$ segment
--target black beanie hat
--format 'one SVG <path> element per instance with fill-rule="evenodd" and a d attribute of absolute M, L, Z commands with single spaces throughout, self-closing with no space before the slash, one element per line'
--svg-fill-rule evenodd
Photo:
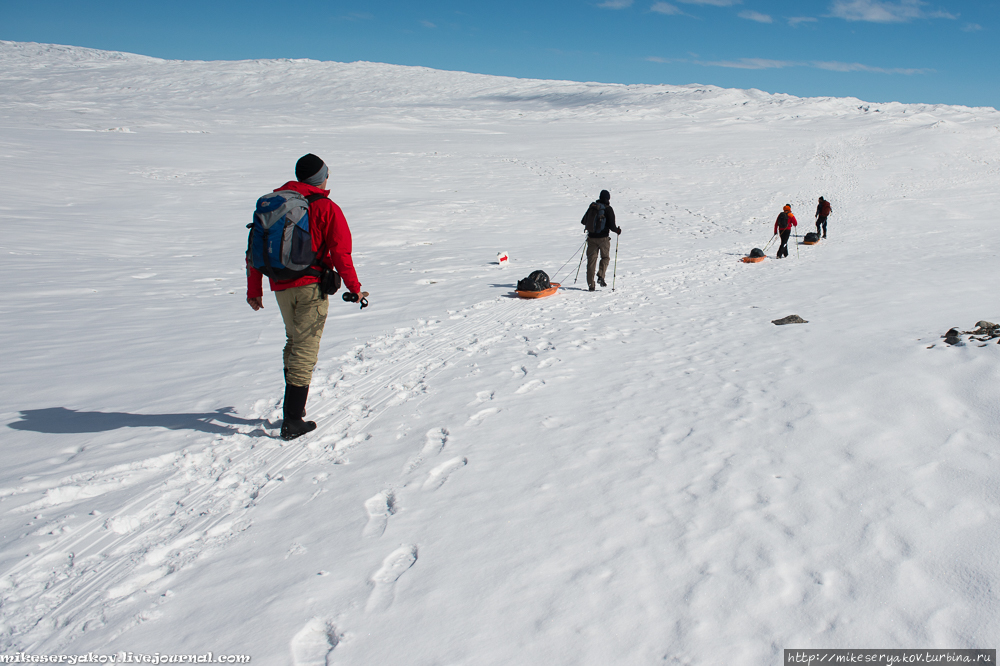
<path fill-rule="evenodd" d="M 602 190 L 600 193 L 599 200 L 602 202 L 606 203 L 610 201 L 610 193 L 606 190 Z"/>
<path fill-rule="evenodd" d="M 303 182 L 315 175 L 323 168 L 324 164 L 323 160 L 314 154 L 310 153 L 302 157 L 297 161 L 295 169 L 296 179 L 301 182 Z"/>

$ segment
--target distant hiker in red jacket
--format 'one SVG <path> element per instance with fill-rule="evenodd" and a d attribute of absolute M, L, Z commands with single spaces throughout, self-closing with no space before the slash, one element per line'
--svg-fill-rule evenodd
<path fill-rule="evenodd" d="M 774 234 L 780 234 L 780 238 L 781 244 L 777 253 L 776 258 L 788 257 L 788 252 L 787 243 L 792 231 L 792 227 L 797 227 L 797 220 L 791 212 L 791 208 L 790 204 L 786 204 L 776 220 L 774 227 Z"/>
<path fill-rule="evenodd" d="M 284 281 L 269 279 L 270 289 L 274 292 L 285 327 L 286 339 L 283 356 L 286 385 L 283 406 L 282 438 L 290 440 L 314 430 L 317 423 L 303 420 L 313 370 L 317 362 L 321 338 L 328 313 L 328 298 L 319 288 L 320 277 L 307 275 L 297 279 Z M 328 198 L 327 184 L 329 169 L 319 157 L 308 153 L 297 161 L 295 172 L 297 181 L 290 181 L 274 191 L 292 190 L 304 196 L 322 195 L 309 205 L 309 230 L 317 260 L 323 267 L 336 269 L 354 301 L 358 301 L 361 288 L 352 260 L 352 236 L 341 208 Z M 255 312 L 263 307 L 262 274 L 247 262 L 247 302 Z"/>
<path fill-rule="evenodd" d="M 831 204 L 820 195 L 818 202 L 816 213 L 816 223 L 817 235 L 819 235 L 822 227 L 822 238 L 827 238 L 827 219 L 832 211 Z"/>

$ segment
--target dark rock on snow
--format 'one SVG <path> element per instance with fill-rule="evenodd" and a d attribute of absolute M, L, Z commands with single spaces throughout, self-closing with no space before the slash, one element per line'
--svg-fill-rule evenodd
<path fill-rule="evenodd" d="M 1000 337 L 1000 325 L 982 320 L 976 323 L 976 329 L 969 333 L 973 335 L 987 336 L 986 339 L 992 339 L 990 338 Z"/>
<path fill-rule="evenodd" d="M 946 343 L 950 345 L 955 345 L 961 343 L 961 333 L 957 328 L 952 328 L 943 336 Z"/>
<path fill-rule="evenodd" d="M 790 315 L 781 319 L 773 320 L 772 319 L 772 323 L 776 325 L 797 324 L 801 324 L 808 323 L 808 321 L 803 319 L 797 315 Z"/>
<path fill-rule="evenodd" d="M 950 345 L 963 344 L 961 335 L 969 335 L 971 340 L 982 342 L 986 342 L 995 338 L 1000 338 L 1000 324 L 995 324 L 986 320 L 981 320 L 976 323 L 976 330 L 968 331 L 962 331 L 957 328 L 951 328 L 943 337 L 945 342 Z"/>

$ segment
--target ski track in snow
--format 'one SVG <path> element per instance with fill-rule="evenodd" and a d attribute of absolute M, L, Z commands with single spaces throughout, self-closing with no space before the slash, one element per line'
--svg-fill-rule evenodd
<path fill-rule="evenodd" d="M 19 509 L 22 513 L 75 502 L 101 493 L 124 492 L 161 477 L 128 499 L 115 514 L 96 516 L 50 542 L 2 574 L 8 623 L 26 636 L 8 644 L 32 650 L 65 648 L 84 629 L 101 623 L 135 592 L 153 593 L 168 586 L 170 578 L 210 550 L 222 547 L 253 524 L 253 509 L 309 462 L 345 463 L 352 450 L 366 442 L 366 430 L 384 414 L 426 391 L 426 381 L 457 359 L 488 353 L 504 340 L 524 341 L 523 333 L 537 327 L 539 314 L 563 311 L 567 322 L 590 312 L 590 305 L 561 293 L 537 304 L 502 296 L 451 315 L 447 325 L 439 321 L 398 329 L 351 350 L 345 363 L 324 382 L 315 384 L 310 414 L 320 425 L 315 433 L 289 443 L 267 437 L 258 428 L 247 427 L 244 433 L 218 437 L 202 450 L 192 450 L 64 479 L 61 484 L 46 489 L 44 497 Z M 380 538 L 397 507 L 393 490 L 380 490 L 363 505 L 368 518 L 363 537 Z M 405 465 L 403 476 L 410 474 L 445 449 L 450 434 L 444 427 L 428 431 L 422 450 Z M 430 470 L 421 488 L 436 491 L 469 459 L 455 456 Z M 469 415 L 468 425 L 480 425 L 501 409 L 488 406 Z M 544 379 L 532 379 L 516 388 L 514 395 L 529 394 L 545 386 Z M 644 298 L 638 289 L 609 310 L 627 309 Z M 253 418 L 280 414 L 277 405 L 259 402 Z M 543 338 L 525 351 L 532 357 L 555 348 Z M 40 488 L 29 484 L 0 492 L 8 496 L 38 492 Z M 495 391 L 480 391 L 475 402 L 492 401 Z M 515 376 L 527 377 L 529 369 L 524 365 L 512 367 Z M 545 359 L 538 369 L 549 367 L 556 360 Z M 576 342 L 586 348 L 586 338 Z"/>
<path fill-rule="evenodd" d="M 309 462 L 323 460 L 333 464 L 345 462 L 350 451 L 365 441 L 364 432 L 383 412 L 414 397 L 411 389 L 459 357 L 482 352 L 503 336 L 492 336 L 483 341 L 478 333 L 498 321 L 511 321 L 518 306 L 513 301 L 502 299 L 481 303 L 457 315 L 451 325 L 403 329 L 354 349 L 338 373 L 342 378 L 315 389 L 323 399 L 310 412 L 321 426 L 309 437 L 286 443 L 249 434 L 220 437 L 200 452 L 187 452 L 85 475 L 85 484 L 77 476 L 64 480 L 65 484 L 46 490 L 45 498 L 22 507 L 27 512 L 137 485 L 148 479 L 147 468 L 167 472 L 167 477 L 131 498 L 114 515 L 94 517 L 64 536 L 59 536 L 1 575 L 8 623 L 22 632 L 33 626 L 47 629 L 22 644 L 26 650 L 63 648 L 88 625 L 114 611 L 120 601 L 140 590 L 152 591 L 166 585 L 168 578 L 198 558 L 206 550 L 221 547 L 252 524 L 252 510 L 278 486 Z M 391 492 L 378 494 L 364 504 L 370 520 L 363 533 L 367 538 L 380 536 L 393 509 Z M 447 440 L 446 430 L 430 431 L 419 460 L 440 451 Z M 3 491 L 7 496 L 38 491 L 28 486 Z M 431 472 L 439 487 L 452 470 Z"/>
<path fill-rule="evenodd" d="M 8 623 L 26 636 L 8 645 L 32 650 L 65 648 L 83 630 L 101 623 L 135 592 L 153 593 L 168 586 L 170 578 L 211 549 L 221 548 L 253 524 L 253 509 L 309 462 L 345 463 L 351 451 L 365 442 L 365 431 L 385 413 L 422 393 L 428 379 L 457 359 L 487 353 L 504 339 L 524 340 L 520 332 L 538 317 L 538 307 L 503 296 L 451 315 L 448 325 L 437 321 L 397 330 L 351 350 L 345 363 L 324 383 L 315 384 L 310 414 L 320 427 L 307 437 L 287 443 L 264 436 L 257 427 L 245 433 L 218 437 L 204 448 L 67 478 L 45 491 L 44 497 L 19 509 L 22 513 L 75 502 L 101 493 L 126 492 L 158 477 L 162 478 L 131 496 L 115 514 L 96 516 L 51 541 L 2 574 Z M 380 538 L 397 507 L 393 490 L 382 490 L 364 503 L 368 521 L 362 533 L 365 538 Z M 446 428 L 429 430 L 421 451 L 404 466 L 404 477 L 444 450 L 450 436 Z M 431 469 L 421 487 L 436 491 L 469 459 L 455 456 Z M 571 319 L 589 310 L 586 305 L 558 295 L 540 305 L 545 311 L 566 310 Z M 489 406 L 470 415 L 468 422 L 476 426 L 500 410 Z M 515 395 L 529 393 L 544 386 L 544 380 L 534 378 L 513 391 Z M 0 491 L 8 496 L 39 492 L 40 488 L 29 485 Z M 277 406 L 258 405 L 255 417 L 279 414 Z M 491 400 L 495 391 L 481 391 L 476 401 Z M 546 340 L 532 346 L 544 351 L 552 347 Z M 517 376 L 528 375 L 527 366 L 516 366 Z"/>

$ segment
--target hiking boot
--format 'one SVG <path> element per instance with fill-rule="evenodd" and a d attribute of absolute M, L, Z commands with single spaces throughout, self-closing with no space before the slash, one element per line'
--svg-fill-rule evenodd
<path fill-rule="evenodd" d="M 306 403 L 308 398 L 309 386 L 296 386 L 286 383 L 283 404 L 283 421 L 291 423 L 298 422 L 302 422 L 306 414 Z M 311 429 L 300 432 L 298 436 L 316 427 L 314 422 Z M 284 438 L 284 425 L 281 434 Z"/>
<path fill-rule="evenodd" d="M 280 432 L 281 439 L 287 440 L 292 440 L 316 429 L 317 425 L 314 421 L 305 421 L 300 418 L 295 420 L 287 420 L 283 421 Z"/>
<path fill-rule="evenodd" d="M 300 416 L 304 419 L 306 416 L 306 411 L 304 405 Z M 286 384 L 287 384 L 288 372 L 287 368 L 285 368 L 284 371 L 284 376 Z"/>
<path fill-rule="evenodd" d="M 605 279 L 601 277 L 598 277 L 598 281 L 597 279 L 598 284 L 602 287 L 606 287 L 607 285 Z"/>
<path fill-rule="evenodd" d="M 596 290 L 596 288 L 594 285 L 590 285 L 588 290 L 592 292 Z"/>

